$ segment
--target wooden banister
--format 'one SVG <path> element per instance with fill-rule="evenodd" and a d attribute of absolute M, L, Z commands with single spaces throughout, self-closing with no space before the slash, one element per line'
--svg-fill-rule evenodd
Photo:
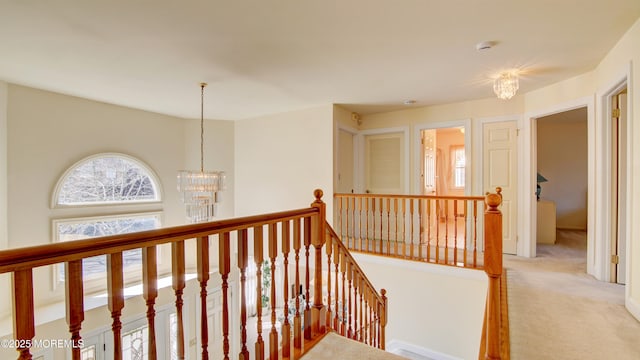
<path fill-rule="evenodd" d="M 485 333 L 486 339 L 485 360 L 494 360 L 501 359 L 501 342 L 500 333 L 501 329 L 500 318 L 501 314 L 500 285 L 500 279 L 503 271 L 502 262 L 502 215 L 498 207 L 502 203 L 501 188 L 497 188 L 497 193 L 493 194 L 487 194 L 485 202 L 487 206 L 484 217 L 484 231 L 485 245 L 484 260 L 485 264 L 484 269 L 488 277 L 488 288 L 486 310 L 486 326 Z"/>
<path fill-rule="evenodd" d="M 107 255 L 107 308 L 112 319 L 113 359 L 123 358 L 122 315 L 125 305 L 123 251 L 142 249 L 142 296 L 146 303 L 146 316 L 148 328 L 148 352 L 150 360 L 157 358 L 159 342 L 155 336 L 156 302 L 158 298 L 158 245 L 170 244 L 172 288 L 175 305 L 177 357 L 183 360 L 187 354 L 184 306 L 183 297 L 187 297 L 187 259 L 195 258 L 197 278 L 193 283 L 199 291 L 200 319 L 199 358 L 208 359 L 213 348 L 209 346 L 211 334 L 218 334 L 221 346 L 216 347 L 224 359 L 265 359 L 267 352 L 270 359 L 298 358 L 327 332 L 331 330 L 370 345 L 385 348 L 386 296 L 377 292 L 339 237 L 325 220 L 326 206 L 322 200 L 322 191 L 316 189 L 311 207 L 296 210 L 112 236 L 0 251 L 0 273 L 12 273 L 14 292 L 14 335 L 16 339 L 31 340 L 36 336 L 34 316 L 33 268 L 65 263 L 66 308 L 69 333 L 73 345 L 81 343 L 80 333 L 85 315 L 84 305 L 82 260 L 97 255 Z M 221 313 L 220 329 L 209 329 L 207 291 L 211 277 L 220 275 Z M 233 330 L 230 313 L 235 295 L 230 293 L 231 284 L 239 285 L 239 327 Z M 256 268 L 255 298 L 248 299 L 248 275 L 251 248 Z M 218 254 L 217 275 L 210 271 L 210 244 L 217 241 Z M 255 305 L 256 327 L 250 329 L 247 323 L 249 300 Z M 405 206 L 405 201 L 393 201 L 378 205 L 398 209 Z M 20 359 L 32 358 L 29 346 L 18 349 Z M 256 341 L 253 347 L 247 347 L 247 330 L 256 333 Z M 237 263 L 233 264 L 231 239 L 237 239 Z M 269 285 L 262 286 L 263 270 L 269 269 Z M 80 359 L 81 349 L 77 347 L 71 350 L 72 359 Z M 188 255 L 186 244 L 195 240 L 195 252 Z M 232 341 L 237 341 L 239 353 L 231 355 Z M 263 338 L 263 322 L 269 333 L 267 344 Z M 370 203 L 359 201 L 359 209 L 366 209 Z M 386 214 L 389 218 L 400 215 Z M 239 271 L 231 271 L 234 265 Z"/>
<path fill-rule="evenodd" d="M 333 253 L 335 268 L 335 277 L 336 281 L 334 298 L 336 317 L 333 324 L 328 323 L 334 331 L 342 335 L 381 349 L 385 349 L 385 334 L 387 302 L 386 297 L 386 290 L 382 289 L 379 294 L 365 274 L 332 227 L 327 224 L 326 229 L 327 243 L 333 244 Z M 367 341 L 367 328 L 371 328 L 371 341 Z M 372 313 L 370 318 L 367 314 L 367 306 Z M 341 287 L 336 283 L 340 281 Z M 341 306 L 339 311 L 338 302 Z"/>
<path fill-rule="evenodd" d="M 472 206 L 474 210 L 485 201 L 483 196 L 451 196 L 376 194 L 334 194 L 335 218 L 338 234 L 350 250 L 373 254 L 460 267 L 479 268 L 483 266 L 477 262 L 478 244 L 476 236 L 478 226 L 477 211 L 469 212 L 468 208 Z"/>

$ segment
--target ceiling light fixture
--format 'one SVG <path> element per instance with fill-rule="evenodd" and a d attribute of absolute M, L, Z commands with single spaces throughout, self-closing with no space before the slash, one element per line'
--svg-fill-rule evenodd
<path fill-rule="evenodd" d="M 500 73 L 499 77 L 494 80 L 493 89 L 498 98 L 505 100 L 511 99 L 516 93 L 519 88 L 518 74 L 514 71 Z"/>
<path fill-rule="evenodd" d="M 207 83 L 201 83 L 201 104 L 200 139 L 200 170 L 182 170 L 178 172 L 177 179 L 177 189 L 181 194 L 182 200 L 186 207 L 187 216 L 192 223 L 196 223 L 212 221 L 215 214 L 215 204 L 220 201 L 220 191 L 224 190 L 225 173 L 222 171 L 204 171 L 204 118 L 203 114 L 204 102 L 204 89 Z"/>

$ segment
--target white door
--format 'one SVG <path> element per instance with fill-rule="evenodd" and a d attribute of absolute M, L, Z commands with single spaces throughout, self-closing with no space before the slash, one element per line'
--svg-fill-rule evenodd
<path fill-rule="evenodd" d="M 400 194 L 404 193 L 405 170 L 404 161 L 404 133 L 400 132 L 369 135 L 364 136 L 365 149 L 364 153 L 365 157 L 364 161 L 365 165 L 365 188 L 367 193 L 382 194 Z"/>
<path fill-rule="evenodd" d="M 347 131 L 340 129 L 338 135 L 338 166 L 337 191 L 339 193 L 354 193 L 354 135 Z"/>
<path fill-rule="evenodd" d="M 495 192 L 497 187 L 501 187 L 503 199 L 501 209 L 503 216 L 503 252 L 509 254 L 516 254 L 517 250 L 516 214 L 517 208 L 517 136 L 515 120 L 506 122 L 484 123 L 483 128 L 483 188 L 485 192 Z"/>

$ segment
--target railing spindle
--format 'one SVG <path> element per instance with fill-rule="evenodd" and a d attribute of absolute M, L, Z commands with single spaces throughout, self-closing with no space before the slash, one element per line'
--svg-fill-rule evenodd
<path fill-rule="evenodd" d="M 219 271 L 222 278 L 222 322 L 223 344 L 223 355 L 224 360 L 228 360 L 230 347 L 229 338 L 229 317 L 228 294 L 228 279 L 231 267 L 230 232 L 225 232 L 220 235 L 218 240 L 219 244 Z"/>
<path fill-rule="evenodd" d="M 339 302 L 340 302 L 339 297 L 339 274 L 340 254 L 339 245 L 337 241 L 332 242 L 334 248 L 333 253 L 333 260 L 335 268 L 335 313 L 333 323 L 333 328 L 336 332 L 340 333 L 339 322 L 339 318 L 340 310 L 338 306 Z"/>
<path fill-rule="evenodd" d="M 290 221 L 287 220 L 282 223 L 282 250 L 284 257 L 283 263 L 284 275 L 284 292 L 283 296 L 284 300 L 284 309 L 283 313 L 284 317 L 284 322 L 282 326 L 282 356 L 287 359 L 290 355 L 291 335 L 289 319 L 289 309 L 288 305 L 289 301 L 289 275 L 288 271 L 289 263 L 288 259 L 290 250 Z"/>
<path fill-rule="evenodd" d="M 409 202 L 410 222 L 410 240 L 411 244 L 410 251 L 410 258 L 414 258 L 414 228 L 414 200 L 410 198 Z"/>
<path fill-rule="evenodd" d="M 293 226 L 293 244 L 295 255 L 295 302 L 294 331 L 294 347 L 299 350 L 302 346 L 302 336 L 300 308 L 300 297 L 301 293 L 300 288 L 301 285 L 300 280 L 300 260 L 301 238 L 301 228 L 300 219 L 294 221 Z"/>
<path fill-rule="evenodd" d="M 331 236 L 327 236 L 325 244 L 326 249 L 327 261 L 327 305 L 326 320 L 325 320 L 327 327 L 332 328 L 332 303 L 331 272 L 332 268 L 333 240 Z"/>
<path fill-rule="evenodd" d="M 238 266 L 240 270 L 240 297 L 241 303 L 240 307 L 241 352 L 240 350 L 239 360 L 249 360 L 249 352 L 247 348 L 247 312 L 246 289 L 246 270 L 249 265 L 248 236 L 248 229 L 242 229 L 238 231 Z"/>
<path fill-rule="evenodd" d="M 307 340 L 311 340 L 312 336 L 311 327 L 310 294 L 310 257 L 311 235 L 311 218 L 304 218 L 304 233 L 305 261 L 305 295 L 304 299 L 305 299 L 303 319 L 304 319 L 304 338 Z"/>
<path fill-rule="evenodd" d="M 143 285 L 143 297 L 145 300 L 147 308 L 146 314 L 147 318 L 149 342 L 148 343 L 148 350 L 149 358 L 153 360 L 157 359 L 157 347 L 155 329 L 155 303 L 158 295 L 157 276 L 157 250 L 156 246 L 142 247 Z"/>
<path fill-rule="evenodd" d="M 347 261 L 347 270 L 346 275 L 347 273 L 348 287 L 348 325 L 347 338 L 353 338 L 352 316 L 354 307 L 352 305 L 352 281 L 353 279 L 352 266 L 350 261 Z"/>
<path fill-rule="evenodd" d="M 276 287 L 275 277 L 276 267 L 275 263 L 278 251 L 277 230 L 277 224 L 273 223 L 268 226 L 269 231 L 268 248 L 270 261 L 271 277 L 270 299 L 271 303 L 271 330 L 269 336 L 269 346 L 270 360 L 277 360 L 279 344 L 278 333 L 276 329 L 276 308 L 277 304 L 276 293 Z"/>
<path fill-rule="evenodd" d="M 176 301 L 175 299 L 177 326 L 177 335 L 176 339 L 177 345 L 177 355 L 180 360 L 185 359 L 184 334 L 183 307 L 183 294 L 186 283 L 185 282 L 185 246 L 184 241 L 172 242 L 172 286 L 175 293 Z"/>
<path fill-rule="evenodd" d="M 264 341 L 262 335 L 262 268 L 264 259 L 263 238 L 263 229 L 262 225 L 254 226 L 254 258 L 256 266 L 257 281 L 256 282 L 256 300 L 257 322 L 256 326 L 258 335 L 255 345 L 255 360 L 264 360 Z"/>
<path fill-rule="evenodd" d="M 209 236 L 204 236 L 202 237 L 198 237 L 197 242 L 197 265 L 198 281 L 200 285 L 201 314 L 200 318 L 201 334 L 201 360 L 208 360 L 208 342 L 209 338 L 208 333 L 207 294 L 207 283 L 210 278 L 209 269 Z"/>
<path fill-rule="evenodd" d="M 83 298 L 84 300 L 83 286 L 82 260 L 76 260 L 65 263 L 65 283 L 66 305 L 66 320 L 71 334 L 72 348 L 72 359 L 76 360 L 80 360 L 81 350 L 79 345 L 81 339 L 80 332 L 82 323 L 84 319 L 84 309 Z"/>
<path fill-rule="evenodd" d="M 34 308 L 33 285 L 33 279 L 32 268 L 14 271 L 12 277 L 14 293 L 13 299 L 14 335 L 19 342 L 16 350 L 19 352 L 19 359 L 33 359 L 28 345 L 32 340 L 35 335 Z"/>
<path fill-rule="evenodd" d="M 108 308 L 111 314 L 113 320 L 112 325 L 112 332 L 114 340 L 114 360 L 120 360 L 122 357 L 122 351 L 121 332 L 122 324 L 120 319 L 122 310 L 124 306 L 123 287 L 122 251 L 117 253 L 107 255 L 107 269 L 108 279 L 107 283 L 108 287 Z"/>

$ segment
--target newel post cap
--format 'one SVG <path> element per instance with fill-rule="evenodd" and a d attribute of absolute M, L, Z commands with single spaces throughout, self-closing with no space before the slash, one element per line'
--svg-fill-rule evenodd
<path fill-rule="evenodd" d="M 320 189 L 315 189 L 314 191 L 315 203 L 322 203 L 323 191 Z"/>

